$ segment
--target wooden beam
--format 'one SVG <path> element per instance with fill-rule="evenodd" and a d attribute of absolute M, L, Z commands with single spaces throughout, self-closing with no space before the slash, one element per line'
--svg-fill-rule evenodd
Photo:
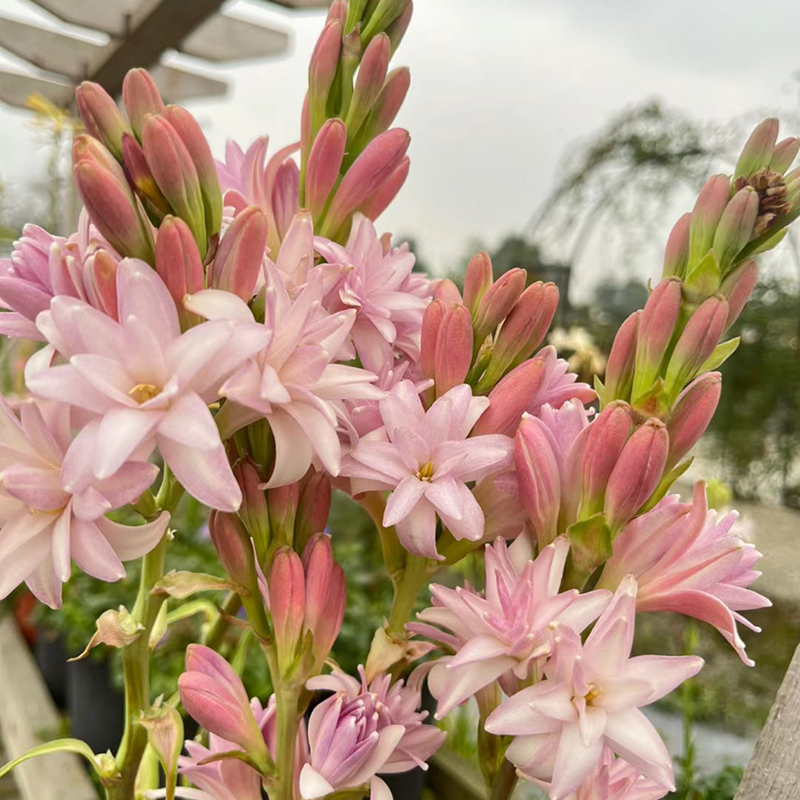
<path fill-rule="evenodd" d="M 800 800 L 800 646 L 798 646 L 771 710 L 767 722 L 758 739 L 755 749 L 736 796 L 736 800 Z"/>
<path fill-rule="evenodd" d="M 123 40 L 107 60 L 96 69 L 89 79 L 101 84 L 113 97 L 120 94 L 125 74 L 134 67 L 151 67 L 167 49 L 176 48 L 204 22 L 218 12 L 225 0 L 162 0 Z"/>

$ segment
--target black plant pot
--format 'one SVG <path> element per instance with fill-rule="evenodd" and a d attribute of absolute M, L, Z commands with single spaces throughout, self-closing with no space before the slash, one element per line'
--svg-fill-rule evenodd
<path fill-rule="evenodd" d="M 60 709 L 65 709 L 67 704 L 67 664 L 68 656 L 62 635 L 48 628 L 38 628 L 38 635 L 34 649 L 35 660 L 46 685 L 56 706 Z"/>
<path fill-rule="evenodd" d="M 68 671 L 68 706 L 71 736 L 86 741 L 94 752 L 102 753 L 108 750 L 116 751 L 124 731 L 124 696 L 111 683 L 108 662 L 88 659 L 70 663 Z"/>
<path fill-rule="evenodd" d="M 387 784 L 392 792 L 394 798 L 398 800 L 419 800 L 422 795 L 422 791 L 425 785 L 427 773 L 422 768 L 417 768 L 405 773 L 384 775 L 380 776 Z"/>

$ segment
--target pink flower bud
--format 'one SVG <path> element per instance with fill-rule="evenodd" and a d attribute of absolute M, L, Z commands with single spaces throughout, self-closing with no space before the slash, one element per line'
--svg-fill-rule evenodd
<path fill-rule="evenodd" d="M 407 5 L 398 17 L 386 28 L 386 32 L 391 42 L 391 53 L 394 54 L 399 46 L 409 26 L 413 13 L 413 0 L 409 0 Z"/>
<path fill-rule="evenodd" d="M 250 300 L 260 273 L 266 246 L 267 234 L 267 224 L 266 217 L 260 209 L 250 205 L 236 216 L 225 232 L 210 270 L 209 286 L 234 293 L 246 302 Z"/>
<path fill-rule="evenodd" d="M 678 397 L 667 423 L 667 428 L 669 435 L 669 451 L 665 470 L 670 470 L 685 456 L 702 436 L 714 415 L 720 398 L 722 380 L 719 372 L 709 372 L 699 377 L 688 386 Z"/>
<path fill-rule="evenodd" d="M 440 327 L 446 311 L 445 303 L 435 298 L 426 308 L 423 317 L 421 332 L 420 363 L 420 370 L 423 377 L 429 379 L 433 379 L 435 372 L 435 362 L 436 344 Z"/>
<path fill-rule="evenodd" d="M 186 296 L 201 291 L 204 287 L 204 270 L 201 258 L 192 234 L 185 222 L 178 217 L 166 216 L 162 222 L 157 235 L 155 261 L 156 270 L 169 291 L 174 301 L 185 328 L 192 320 L 192 315 L 184 309 L 183 301 Z"/>
<path fill-rule="evenodd" d="M 272 205 L 276 228 L 278 235 L 281 239 L 287 234 L 293 220 L 299 209 L 299 169 L 294 159 L 286 159 L 281 163 L 276 172 L 272 195 Z"/>
<path fill-rule="evenodd" d="M 621 401 L 614 401 L 608 405 L 590 425 L 581 463 L 581 477 L 582 497 L 580 511 L 582 518 L 587 518 L 602 510 L 607 485 L 633 428 L 633 417 L 629 405 Z"/>
<path fill-rule="evenodd" d="M 608 359 L 605 374 L 605 394 L 606 400 L 614 399 L 629 400 L 634 374 L 639 325 L 642 311 L 636 311 L 627 318 L 620 327 L 614 339 Z"/>
<path fill-rule="evenodd" d="M 441 279 L 437 284 L 434 293 L 434 299 L 440 301 L 444 304 L 446 309 L 450 309 L 456 305 L 463 305 L 463 301 L 458 288 L 452 280 L 448 279 Z"/>
<path fill-rule="evenodd" d="M 309 92 L 308 96 L 312 136 L 319 129 L 326 118 L 325 108 L 329 94 L 338 66 L 342 43 L 342 23 L 336 19 L 326 24 L 318 40 L 312 55 L 309 67 Z"/>
<path fill-rule="evenodd" d="M 300 494 L 300 483 L 295 483 L 269 489 L 267 496 L 272 534 L 278 541 L 289 545 L 293 544 L 295 522 Z"/>
<path fill-rule="evenodd" d="M 255 573 L 252 543 L 238 518 L 234 515 L 214 510 L 209 514 L 209 533 L 222 565 L 226 572 L 234 582 L 248 588 L 253 586 Z"/>
<path fill-rule="evenodd" d="M 768 167 L 773 156 L 777 139 L 779 124 L 778 120 L 774 118 L 766 118 L 753 131 L 744 146 L 735 168 L 733 177 L 748 176 L 761 169 Z"/>
<path fill-rule="evenodd" d="M 143 69 L 132 69 L 127 73 L 123 83 L 122 95 L 124 104 L 133 130 L 137 138 L 141 141 L 145 118 L 148 114 L 159 115 L 164 112 L 165 107 L 159 91 L 149 73 Z"/>
<path fill-rule="evenodd" d="M 410 167 L 410 161 L 409 157 L 405 157 L 377 191 L 360 206 L 359 211 L 367 218 L 373 220 L 377 219 L 396 197 L 406 181 Z"/>
<path fill-rule="evenodd" d="M 176 132 L 185 146 L 196 169 L 205 211 L 206 236 L 211 237 L 220 232 L 223 206 L 222 197 L 216 166 L 209 144 L 194 116 L 182 107 L 171 105 L 166 108 L 164 115 Z"/>
<path fill-rule="evenodd" d="M 624 447 L 610 476 L 606 488 L 604 510 L 613 534 L 626 524 L 649 498 L 658 485 L 664 472 L 669 446 L 669 437 L 665 425 L 658 419 L 650 418 L 634 432 Z"/>
<path fill-rule="evenodd" d="M 479 302 L 477 311 L 474 317 L 474 322 L 476 346 L 480 346 L 488 335 L 493 332 L 502 321 L 506 318 L 524 290 L 526 281 L 526 273 L 523 269 L 514 268 L 505 273 L 488 289 Z"/>
<path fill-rule="evenodd" d="M 345 121 L 349 132 L 354 135 L 359 129 L 377 100 L 384 85 L 387 73 L 390 56 L 390 41 L 386 34 L 381 33 L 372 39 L 364 52 L 357 74 L 350 106 Z"/>
<path fill-rule="evenodd" d="M 676 278 L 668 278 L 661 281 L 652 292 L 639 319 L 635 371 L 633 382 L 632 397 L 634 401 L 641 395 L 648 390 L 658 375 L 662 361 L 673 334 L 679 316 L 681 305 L 681 281 Z"/>
<path fill-rule="evenodd" d="M 688 263 L 690 267 L 699 262 L 712 246 L 714 236 L 717 226 L 730 198 L 730 179 L 725 175 L 713 175 L 705 184 L 699 195 L 691 215 L 689 241 L 689 258 Z"/>
<path fill-rule="evenodd" d="M 88 301 L 93 307 L 101 310 L 110 317 L 116 320 L 118 316 L 116 277 L 116 272 L 119 260 L 104 249 L 98 249 L 93 255 L 88 258 L 84 266 L 83 280 Z"/>
<path fill-rule="evenodd" d="M 374 105 L 371 118 L 372 122 L 372 136 L 378 135 L 388 130 L 395 119 L 407 95 L 410 85 L 410 71 L 405 66 L 391 71 L 388 75 L 379 96 Z"/>
<path fill-rule="evenodd" d="M 303 563 L 297 553 L 287 547 L 281 547 L 275 555 L 269 579 L 269 603 L 280 668 L 284 672 L 295 658 L 303 630 L 306 585 Z"/>
<path fill-rule="evenodd" d="M 789 170 L 797 155 L 800 148 L 800 138 L 793 137 L 789 137 L 776 144 L 769 165 L 770 170 L 782 175 Z"/>
<path fill-rule="evenodd" d="M 270 540 L 270 530 L 269 511 L 265 493 L 260 487 L 261 481 L 255 466 L 250 460 L 241 460 L 233 468 L 233 473 L 242 492 L 242 504 L 239 510 L 239 516 L 247 531 L 254 541 L 259 560 L 262 560 L 267 551 Z"/>
<path fill-rule="evenodd" d="M 142 148 L 140 144 L 132 134 L 124 133 L 122 137 L 122 149 L 124 169 L 135 191 L 142 201 L 159 219 L 170 212 L 170 205 L 160 190 L 153 175 Z"/>
<path fill-rule="evenodd" d="M 440 326 L 436 344 L 434 373 L 436 393 L 439 398 L 455 386 L 463 384 L 471 367 L 473 348 L 473 334 L 471 317 L 467 309 L 462 305 L 457 305 L 445 312 Z"/>
<path fill-rule="evenodd" d="M 537 418 L 525 417 L 521 422 L 515 436 L 514 459 L 520 499 L 529 519 L 530 525 L 536 537 L 540 549 L 553 542 L 558 534 L 558 523 L 561 490 L 558 463 L 554 454 L 549 433 Z"/>
<path fill-rule="evenodd" d="M 665 377 L 666 387 L 670 397 L 676 397 L 696 374 L 715 349 L 725 328 L 728 316 L 728 306 L 724 298 L 717 295 L 709 298 L 701 304 L 689 320 L 676 345 L 669 362 Z"/>
<path fill-rule="evenodd" d="M 362 42 L 367 43 L 376 35 L 386 29 L 405 14 L 411 4 L 411 0 L 378 0 L 377 4 L 369 17 L 362 34 Z"/>
<path fill-rule="evenodd" d="M 311 632 L 313 639 L 313 651 L 315 663 L 321 666 L 331 649 L 341 628 L 345 609 L 346 592 L 344 575 L 341 568 L 334 560 L 329 535 L 322 533 L 315 533 L 308 542 L 303 553 L 303 563 L 305 567 L 305 629 Z"/>
<path fill-rule="evenodd" d="M 738 318 L 750 297 L 758 279 L 758 269 L 755 260 L 746 260 L 724 279 L 720 287 L 720 294 L 728 301 L 728 315 L 725 326 L 725 330 L 729 329 Z"/>
<path fill-rule="evenodd" d="M 692 214 L 686 211 L 679 219 L 673 227 L 668 238 L 665 251 L 662 278 L 673 276 L 682 277 L 685 273 L 689 252 L 689 231 Z"/>
<path fill-rule="evenodd" d="M 496 434 L 513 435 L 521 417 L 538 391 L 547 372 L 547 358 L 540 355 L 522 363 L 506 375 L 489 393 L 490 406 L 481 416 L 473 429 L 472 435 Z"/>
<path fill-rule="evenodd" d="M 464 304 L 472 315 L 476 315 L 479 302 L 493 283 L 493 269 L 489 254 L 485 252 L 480 252 L 471 258 L 465 274 L 463 294 Z"/>
<path fill-rule="evenodd" d="M 306 93 L 301 112 L 300 128 L 301 130 L 301 159 L 306 162 L 311 148 L 312 140 L 309 103 L 308 98 L 308 93 Z"/>
<path fill-rule="evenodd" d="M 209 648 L 198 644 L 190 644 L 186 651 L 186 670 L 178 679 L 181 702 L 188 713 L 206 730 L 243 748 L 258 765 L 271 763 L 266 744 L 256 721 L 249 701 L 241 680 L 224 658 Z"/>
<path fill-rule="evenodd" d="M 121 114 L 115 101 L 98 83 L 84 82 L 76 89 L 75 99 L 78 110 L 89 134 L 99 140 L 114 156 L 118 161 L 122 161 L 122 137 L 123 133 L 132 131 Z"/>
<path fill-rule="evenodd" d="M 328 475 L 321 471 L 313 471 L 302 482 L 295 524 L 294 546 L 298 550 L 303 550 L 312 536 L 325 531 L 329 517 L 332 498 L 332 490 L 331 481 Z"/>
<path fill-rule="evenodd" d="M 341 119 L 329 119 L 321 128 L 311 148 L 307 164 L 305 180 L 305 205 L 315 217 L 319 216 L 339 176 L 347 140 L 347 128 Z"/>
<path fill-rule="evenodd" d="M 741 250 L 751 240 L 759 208 L 759 201 L 758 194 L 751 186 L 746 186 L 737 192 L 727 205 L 721 217 L 713 239 L 713 248 L 718 260 L 720 270 L 724 274 L 733 263 Z"/>

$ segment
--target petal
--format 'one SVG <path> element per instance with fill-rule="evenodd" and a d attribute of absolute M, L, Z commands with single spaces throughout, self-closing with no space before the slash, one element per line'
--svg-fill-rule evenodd
<path fill-rule="evenodd" d="M 197 394 L 188 393 L 175 401 L 164 415 L 158 424 L 157 432 L 160 437 L 165 437 L 180 444 L 193 447 L 200 450 L 212 450 L 220 445 L 221 441 L 217 427 L 207 405 Z"/>
<path fill-rule="evenodd" d="M 436 719 L 441 719 L 456 707 L 472 696 L 479 690 L 488 685 L 515 666 L 516 660 L 508 656 L 501 656 L 461 667 L 451 668 L 450 664 L 446 665 L 448 672 L 444 689 L 440 694 L 436 713 Z"/>
<path fill-rule="evenodd" d="M 558 748 L 553 771 L 553 778 L 550 790 L 550 796 L 552 800 L 559 800 L 565 798 L 577 789 L 597 765 L 602 755 L 604 744 L 601 736 L 588 745 L 584 744 L 581 738 L 578 722 L 564 726 Z"/>
<path fill-rule="evenodd" d="M 624 668 L 624 677 L 619 682 L 635 682 L 639 681 L 648 683 L 651 688 L 651 694 L 646 703 L 638 703 L 635 705 L 644 705 L 654 702 L 669 693 L 686 680 L 694 676 L 701 670 L 704 663 L 702 659 L 696 656 L 640 656 L 628 660 Z"/>
<path fill-rule="evenodd" d="M 157 335 L 164 346 L 180 335 L 180 330 L 176 308 L 167 288 L 156 272 L 145 262 L 130 258 L 125 258 L 118 264 L 116 277 L 117 287 L 119 318 L 123 326 L 130 315 L 138 318 Z"/>
<path fill-rule="evenodd" d="M 108 540 L 94 523 L 73 519 L 71 529 L 71 552 L 76 564 L 85 572 L 103 581 L 114 582 L 125 576 L 125 571 L 119 558 Z"/>
<path fill-rule="evenodd" d="M 425 493 L 426 489 L 430 484 L 420 480 L 414 475 L 409 475 L 400 482 L 397 487 L 390 495 L 387 501 L 383 521 L 384 527 L 392 527 L 404 519 L 413 509 Z"/>
<path fill-rule="evenodd" d="M 311 442 L 294 419 L 282 411 L 278 411 L 268 417 L 275 441 L 276 450 L 275 467 L 265 488 L 281 487 L 296 482 L 306 474 L 311 463 L 313 452 Z"/>
<path fill-rule="evenodd" d="M 387 784 L 381 779 L 375 775 L 370 782 L 370 800 L 393 800 L 393 795 Z"/>
<path fill-rule="evenodd" d="M 101 421 L 96 440 L 95 467 L 95 477 L 102 480 L 112 477 L 122 465 L 140 445 L 151 441 L 154 430 L 163 417 L 163 411 L 146 411 L 138 409 L 117 408 L 108 412 Z"/>
<path fill-rule="evenodd" d="M 639 770 L 644 775 L 672 791 L 674 787 L 672 762 L 666 747 L 654 727 L 637 708 L 615 714 L 609 714 L 606 725 L 605 738 L 609 746 L 619 755 Z"/>
<path fill-rule="evenodd" d="M 300 774 L 299 783 L 300 794 L 303 800 L 313 800 L 327 796 L 336 790 L 326 781 L 324 777 L 314 770 L 311 765 L 307 763 L 303 767 Z"/>
<path fill-rule="evenodd" d="M 433 505 L 423 497 L 414 507 L 403 520 L 397 523 L 396 530 L 401 543 L 407 550 L 421 557 L 442 560 L 436 549 L 436 515 Z"/>
<path fill-rule="evenodd" d="M 165 533 L 170 517 L 169 513 L 164 511 L 152 522 L 139 526 L 125 525 L 114 522 L 104 517 L 95 521 L 95 525 L 111 546 L 121 561 L 128 561 L 139 558 L 152 550 Z"/>
<path fill-rule="evenodd" d="M 223 319 L 235 320 L 242 322 L 255 322 L 254 316 L 248 305 L 237 295 L 227 291 L 212 289 L 206 289 L 191 295 L 187 295 L 184 299 L 184 307 L 189 311 L 210 320 Z"/>

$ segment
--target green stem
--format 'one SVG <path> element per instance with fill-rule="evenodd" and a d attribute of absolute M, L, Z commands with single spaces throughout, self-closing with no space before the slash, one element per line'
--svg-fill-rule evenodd
<path fill-rule="evenodd" d="M 236 615 L 241 607 L 242 603 L 240 596 L 234 592 L 230 592 L 226 597 L 222 606 L 221 612 L 209 627 L 204 638 L 203 644 L 214 650 L 218 650 L 221 643 L 230 625 L 229 617 Z"/>
<path fill-rule="evenodd" d="M 400 639 L 406 635 L 405 626 L 410 619 L 415 604 L 420 591 L 427 583 L 430 577 L 429 560 L 408 553 L 406 557 L 406 567 L 394 583 L 394 596 L 387 628 L 387 634 Z"/>
<path fill-rule="evenodd" d="M 510 800 L 518 780 L 515 767 L 511 762 L 504 760 L 500 768 L 498 775 L 491 788 L 490 800 Z"/>
<path fill-rule="evenodd" d="M 295 800 L 295 766 L 296 746 L 300 717 L 298 706 L 301 688 L 289 685 L 276 690 L 277 716 L 276 755 L 277 782 L 275 788 L 275 800 Z"/>

